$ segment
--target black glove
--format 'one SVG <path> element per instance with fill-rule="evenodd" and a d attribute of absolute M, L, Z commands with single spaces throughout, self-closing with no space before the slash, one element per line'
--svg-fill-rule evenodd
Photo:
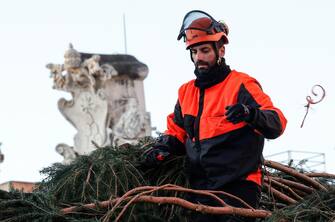
<path fill-rule="evenodd" d="M 144 165 L 149 168 L 153 168 L 159 165 L 169 156 L 170 156 L 170 152 L 169 152 L 167 147 L 163 146 L 155 146 L 153 147 L 144 153 Z"/>
<path fill-rule="evenodd" d="M 227 110 L 225 114 L 227 120 L 235 124 L 239 123 L 240 122 L 245 121 L 247 122 L 252 120 L 253 118 L 254 113 L 254 109 L 250 107 L 243 104 L 238 103 L 238 104 L 227 106 L 226 109 Z"/>

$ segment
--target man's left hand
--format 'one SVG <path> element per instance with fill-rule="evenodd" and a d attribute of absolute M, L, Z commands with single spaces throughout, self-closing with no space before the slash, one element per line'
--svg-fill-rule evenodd
<path fill-rule="evenodd" d="M 154 168 L 160 165 L 166 158 L 170 156 L 170 152 L 169 152 L 167 147 L 163 146 L 155 146 L 150 149 L 146 151 L 143 155 L 144 155 L 144 160 L 143 165 L 144 165 L 148 168 Z"/>
<path fill-rule="evenodd" d="M 227 110 L 225 114 L 227 120 L 235 124 L 236 124 L 243 121 L 250 121 L 252 118 L 250 107 L 247 106 L 243 104 L 238 103 L 238 104 L 227 106 L 226 109 Z"/>

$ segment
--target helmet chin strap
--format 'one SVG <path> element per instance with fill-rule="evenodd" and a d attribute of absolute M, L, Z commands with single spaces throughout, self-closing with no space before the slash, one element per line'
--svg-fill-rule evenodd
<path fill-rule="evenodd" d="M 222 62 L 222 59 L 219 55 L 219 49 L 217 43 L 218 42 L 213 42 L 213 46 L 216 56 L 216 61 L 217 65 L 219 65 L 220 66 Z"/>
<path fill-rule="evenodd" d="M 194 61 L 192 55 L 191 49 L 189 49 L 191 61 L 194 63 Z"/>

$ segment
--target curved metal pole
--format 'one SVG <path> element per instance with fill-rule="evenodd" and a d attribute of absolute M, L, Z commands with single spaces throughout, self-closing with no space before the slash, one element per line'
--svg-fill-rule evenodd
<path fill-rule="evenodd" d="M 306 118 L 311 104 L 316 104 L 322 101 L 324 98 L 326 94 L 326 92 L 324 88 L 320 85 L 319 86 L 318 84 L 313 86 L 311 91 L 314 96 L 317 97 L 318 95 L 318 93 L 316 91 L 317 88 L 321 89 L 322 93 L 321 97 L 317 100 L 313 100 L 311 96 L 308 96 L 306 97 L 307 103 L 305 106 L 306 108 L 306 112 L 300 127 L 302 128 L 304 124 Z"/>

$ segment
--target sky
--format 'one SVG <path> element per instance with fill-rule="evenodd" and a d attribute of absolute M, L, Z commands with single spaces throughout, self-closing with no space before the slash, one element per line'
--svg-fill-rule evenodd
<path fill-rule="evenodd" d="M 224 20 L 229 26 L 229 43 L 226 47 L 226 62 L 233 69 L 247 73 L 259 81 L 263 89 L 272 99 L 274 105 L 282 110 L 288 120 L 287 128 L 283 135 L 276 140 L 266 141 L 264 151 L 265 156 L 289 150 L 324 153 L 326 164 L 325 170 L 330 173 L 335 173 L 335 117 L 335 45 L 334 40 L 335 2 L 330 0 L 283 0 L 279 1 L 269 0 L 230 0 L 184 1 L 176 0 L 162 1 L 154 0 L 130 1 L 98 0 L 94 1 L 82 0 L 60 0 L 56 1 L 44 0 L 13 0 L 0 2 L 0 134 L 1 150 L 6 160 L 0 164 L 0 183 L 12 180 L 39 182 L 43 177 L 39 170 L 63 159 L 54 149 L 59 142 L 73 145 L 73 137 L 77 131 L 62 116 L 57 107 L 57 101 L 63 97 L 70 99 L 69 93 L 53 90 L 49 70 L 44 66 L 48 63 L 64 63 L 63 55 L 70 42 L 79 51 L 83 52 L 107 54 L 122 54 L 126 52 L 124 43 L 123 14 L 125 14 L 127 47 L 127 52 L 149 66 L 149 75 L 144 81 L 146 109 L 151 113 L 152 126 L 161 132 L 165 130 L 166 116 L 173 111 L 179 86 L 194 78 L 194 67 L 183 42 L 178 42 L 177 37 L 184 15 L 191 10 L 204 10 L 218 20 Z M 318 104 L 312 105 L 303 128 L 299 127 L 305 114 L 306 96 L 311 95 L 311 89 L 314 84 L 321 84 L 326 90 L 326 98 Z M 301 153 L 296 158 L 305 158 Z"/>

